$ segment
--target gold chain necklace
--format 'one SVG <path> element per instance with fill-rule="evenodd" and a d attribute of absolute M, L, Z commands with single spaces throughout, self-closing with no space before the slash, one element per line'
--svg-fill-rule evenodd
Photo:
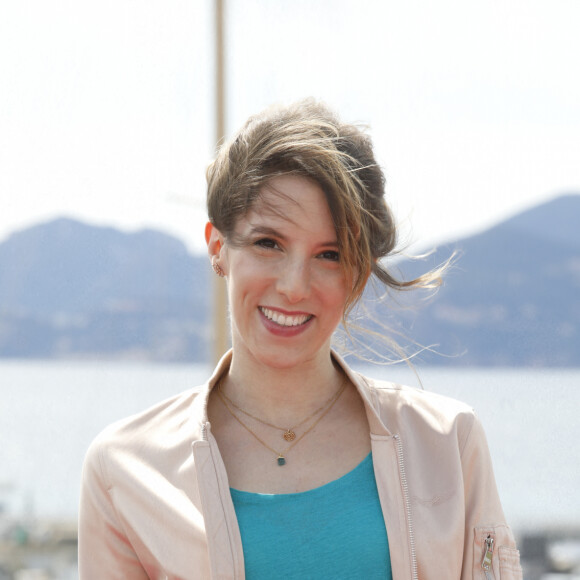
<path fill-rule="evenodd" d="M 341 390 L 334 394 L 316 410 L 298 423 L 291 427 L 281 427 L 268 422 L 239 407 L 232 399 L 225 394 L 221 388 L 221 381 L 218 387 L 218 389 L 221 396 L 226 399 L 229 404 L 233 407 L 247 416 L 263 424 L 283 432 L 282 437 L 288 442 L 294 441 L 296 437 L 295 430 L 302 425 L 325 409 L 328 405 L 332 405 L 336 399 L 340 396 Z"/>
<path fill-rule="evenodd" d="M 238 417 L 228 403 L 221 389 L 221 380 L 217 389 L 217 393 L 226 408 L 235 420 L 239 422 L 253 437 L 265 447 L 277 455 L 277 463 L 280 467 L 286 464 L 286 460 L 285 455 L 314 428 L 331 409 L 338 400 L 345 389 L 347 385 L 346 376 L 341 386 L 337 393 L 319 409 L 309 416 L 307 419 L 311 418 L 323 409 L 325 409 L 320 415 L 304 433 L 297 438 L 294 438 L 291 443 L 284 451 L 277 451 L 266 443 L 247 425 Z M 304 423 L 303 420 L 300 424 Z"/>

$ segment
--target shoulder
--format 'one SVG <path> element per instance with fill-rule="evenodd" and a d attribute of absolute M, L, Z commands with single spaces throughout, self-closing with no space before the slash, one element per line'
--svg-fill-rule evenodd
<path fill-rule="evenodd" d="M 458 414 L 465 413 L 472 414 L 473 410 L 470 406 L 459 400 L 432 392 L 413 387 L 359 375 L 370 390 L 374 392 L 378 401 L 389 404 L 395 403 L 401 407 L 407 407 L 427 412 L 454 416 Z"/>
<path fill-rule="evenodd" d="M 100 441 L 113 441 L 120 437 L 125 440 L 140 436 L 151 430 L 170 432 L 181 428 L 192 419 L 192 407 L 204 391 L 204 386 L 199 386 L 164 400 L 140 412 L 113 423 L 103 430 L 96 439 Z"/>
<path fill-rule="evenodd" d="M 460 439 L 464 439 L 468 437 L 477 419 L 473 408 L 461 401 L 435 393 L 416 388 L 386 381 L 373 379 L 363 375 L 357 374 L 363 388 L 367 390 L 368 396 L 377 412 L 388 429 L 393 432 L 412 431 L 416 433 L 423 433 L 427 436 L 432 433 L 447 434 L 453 434 Z"/>
<path fill-rule="evenodd" d="M 145 456 L 153 459 L 165 453 L 183 448 L 183 453 L 190 449 L 192 441 L 201 436 L 201 427 L 205 414 L 205 395 L 208 385 L 201 385 L 160 402 L 145 410 L 111 424 L 98 434 L 92 442 L 87 452 L 85 460 L 85 470 L 97 469 L 106 477 L 108 472 L 115 470 L 115 465 L 129 465 L 132 459 L 138 456 L 141 462 Z"/>

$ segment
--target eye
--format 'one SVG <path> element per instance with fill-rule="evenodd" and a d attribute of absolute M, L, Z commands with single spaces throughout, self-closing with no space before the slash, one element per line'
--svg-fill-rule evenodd
<path fill-rule="evenodd" d="M 332 250 L 328 250 L 321 253 L 320 257 L 325 260 L 337 262 L 339 261 L 339 253 L 336 251 Z"/>
<path fill-rule="evenodd" d="M 253 244 L 256 246 L 268 249 L 277 249 L 278 245 L 276 241 L 270 238 L 263 238 L 258 240 Z"/>

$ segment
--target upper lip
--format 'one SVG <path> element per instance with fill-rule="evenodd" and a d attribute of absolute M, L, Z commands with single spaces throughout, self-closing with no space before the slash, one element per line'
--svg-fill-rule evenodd
<path fill-rule="evenodd" d="M 266 309 L 280 313 L 286 316 L 313 316 L 312 313 L 307 312 L 303 311 L 289 311 L 284 309 L 271 306 L 264 305 L 260 305 L 260 308 Z"/>

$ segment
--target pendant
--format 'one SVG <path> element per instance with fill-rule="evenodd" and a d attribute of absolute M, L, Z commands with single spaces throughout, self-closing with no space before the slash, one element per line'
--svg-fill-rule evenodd
<path fill-rule="evenodd" d="M 279 466 L 282 466 L 286 464 L 286 462 L 285 458 L 281 455 L 277 458 L 277 462 Z"/>
<path fill-rule="evenodd" d="M 289 442 L 294 440 L 296 437 L 295 433 L 290 429 L 288 429 L 284 432 L 283 437 L 284 439 Z"/>

